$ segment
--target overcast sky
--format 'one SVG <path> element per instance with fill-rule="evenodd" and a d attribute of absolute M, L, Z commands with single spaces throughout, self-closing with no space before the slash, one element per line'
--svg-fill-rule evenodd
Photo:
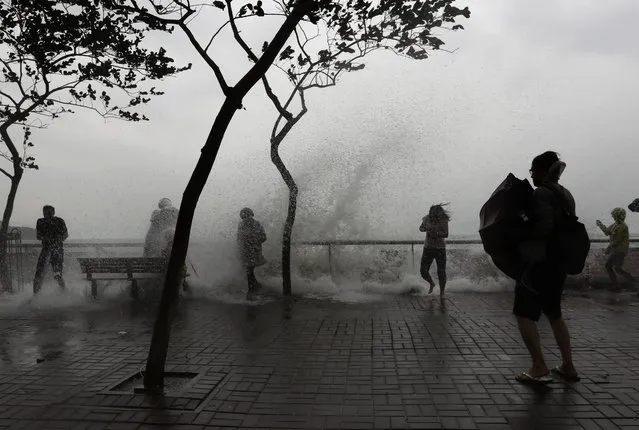
<path fill-rule="evenodd" d="M 628 0 L 565 0 L 561 2 L 522 0 L 486 0 L 469 3 L 472 13 L 464 31 L 442 35 L 452 53 L 440 52 L 421 62 L 379 53 L 368 57 L 366 69 L 343 78 L 337 87 L 308 94 L 309 113 L 282 144 L 282 153 L 301 189 L 297 236 L 306 239 L 356 238 L 420 238 L 419 222 L 432 203 L 451 202 L 451 234 L 476 233 L 480 207 L 509 172 L 525 178 L 533 156 L 548 149 L 557 150 L 568 165 L 561 181 L 575 194 L 578 214 L 591 228 L 597 218 L 611 223 L 609 212 L 614 206 L 626 206 L 638 196 L 639 77 L 639 2 Z M 182 62 L 193 61 L 194 69 L 157 85 L 167 94 L 153 101 L 147 112 L 152 121 L 142 124 L 108 121 L 84 111 L 64 118 L 33 134 L 40 171 L 29 171 L 23 178 L 11 224 L 34 226 L 44 204 L 52 204 L 67 222 L 71 238 L 144 238 L 150 214 L 161 197 L 170 197 L 177 206 L 222 99 L 211 71 L 199 60 L 186 40 L 177 33 L 166 45 L 169 53 Z M 240 208 L 250 205 L 275 236 L 285 216 L 286 188 L 270 160 L 268 137 L 276 114 L 260 86 L 256 86 L 231 124 L 211 176 L 199 202 L 192 238 L 225 239 L 236 226 Z M 229 43 L 215 51 L 232 81 L 247 65 L 243 56 L 234 57 Z M 639 214 L 628 214 L 631 233 L 639 233 Z M 272 29 L 266 26 L 249 28 L 265 41 Z M 3 197 L 9 189 L 6 180 L 0 189 Z"/>

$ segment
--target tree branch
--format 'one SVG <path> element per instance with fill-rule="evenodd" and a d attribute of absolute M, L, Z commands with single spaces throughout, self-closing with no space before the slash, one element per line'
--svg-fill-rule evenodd
<path fill-rule="evenodd" d="M 303 115 L 307 113 L 308 109 L 307 108 L 305 97 L 305 92 L 303 88 L 301 88 L 297 91 L 299 92 L 301 104 L 302 108 L 300 112 L 296 117 L 296 121 L 298 121 Z"/>
<path fill-rule="evenodd" d="M 260 58 L 256 63 L 239 81 L 234 88 L 238 94 L 246 94 L 251 87 L 266 73 L 270 66 L 275 60 L 278 53 L 290 35 L 298 24 L 308 13 L 314 2 L 313 0 L 297 0 L 294 5 L 290 14 L 281 26 Z"/>
<path fill-rule="evenodd" d="M 154 20 L 165 25 L 179 25 L 185 19 L 184 16 L 179 19 L 175 19 L 165 18 L 155 15 L 149 13 L 138 5 L 136 0 L 130 0 L 133 6 L 129 6 L 124 4 L 120 4 L 116 7 L 131 12 L 137 13 L 149 19 Z"/>
<path fill-rule="evenodd" d="M 19 154 L 12 140 L 7 131 L 9 125 L 8 122 L 4 122 L 0 127 L 0 136 L 4 142 L 11 155 L 10 160 L 14 165 L 15 168 L 16 164 L 20 162 L 15 160 L 20 160 Z"/>
<path fill-rule="evenodd" d="M 6 61 L 1 58 L 0 57 L 0 62 L 7 68 L 10 73 L 16 77 L 16 81 L 15 82 L 20 90 L 21 94 L 25 95 L 24 87 L 23 89 L 22 83 L 18 75 L 13 70 L 10 65 Z"/>
<path fill-rule="evenodd" d="M 111 112 L 122 108 L 115 106 L 109 109 L 105 106 L 105 110 L 101 110 L 93 105 L 84 104 L 77 102 L 64 101 L 56 99 L 48 98 L 55 103 L 66 106 L 78 107 L 96 112 L 99 115 L 105 118 L 111 118 L 118 117 L 118 115 Z M 57 112 L 56 115 L 63 112 Z M 126 106 L 125 108 L 132 107 L 130 106 Z"/>
<path fill-rule="evenodd" d="M 296 38 L 296 40 L 301 51 L 305 56 L 309 63 L 312 63 L 312 60 L 309 54 L 306 52 L 305 48 L 306 42 L 307 44 L 310 39 L 308 38 L 303 30 L 302 31 L 306 40 L 304 43 L 301 43 L 298 30 L 297 31 L 297 27 L 294 33 Z"/>
<path fill-rule="evenodd" d="M 273 92 L 271 87 L 265 75 L 262 78 L 263 84 L 268 97 L 269 97 L 278 111 L 280 115 L 288 120 L 292 119 L 293 115 L 286 109 L 282 106 L 280 101 L 276 94 Z"/>
<path fill-rule="evenodd" d="M 27 108 L 18 112 L 17 112 L 1 124 L 0 129 L 0 134 L 4 129 L 4 132 L 12 125 L 20 122 L 26 120 L 30 113 L 40 106 L 42 106 L 47 99 L 53 94 L 59 91 L 72 88 L 78 85 L 79 81 L 72 85 L 67 84 L 53 89 L 48 89 L 45 93 L 41 95 Z M 9 150 L 11 151 L 13 156 L 18 156 L 17 152 L 12 151 L 8 143 Z M 29 98 L 24 97 L 19 104 L 21 104 Z"/>
<path fill-rule="evenodd" d="M 3 91 L 0 91 L 0 96 L 3 96 L 7 98 L 17 107 L 18 105 L 18 103 L 14 100 L 12 96 L 7 93 Z"/>
<path fill-rule="evenodd" d="M 232 29 L 233 34 L 236 40 L 239 44 L 244 50 L 252 61 L 257 62 L 258 58 L 242 38 L 239 34 L 239 31 L 235 22 L 235 18 L 232 11 L 231 0 L 225 0 L 227 7 L 227 12 L 229 17 L 229 21 Z"/>
<path fill-rule="evenodd" d="M 231 4 L 231 0 L 226 0 L 227 10 L 229 18 L 229 22 L 231 26 L 234 37 L 238 43 L 244 50 L 252 61 L 257 63 L 259 59 L 253 52 L 240 35 L 234 17 Z M 265 74 L 262 78 L 263 85 L 268 96 L 272 101 L 280 115 L 288 119 L 292 118 L 292 114 L 282 107 L 278 97 L 274 94 Z"/>
<path fill-rule="evenodd" d="M 13 180 L 13 176 L 11 175 L 6 171 L 2 168 L 0 168 L 0 172 L 4 174 L 6 176 L 11 180 Z"/>
<path fill-rule="evenodd" d="M 271 137 L 272 140 L 276 138 L 277 129 L 283 117 L 287 120 L 287 124 L 291 122 L 296 123 L 301 117 L 305 112 L 306 106 L 303 91 L 301 88 L 301 84 L 312 71 L 308 69 L 302 79 L 298 81 L 283 107 L 284 111 L 288 112 L 288 109 L 294 98 L 297 93 L 301 90 L 300 94 L 302 105 L 302 110 L 304 113 L 298 114 L 297 117 L 289 116 L 291 117 L 286 117 L 280 113 L 276 121 L 272 130 Z"/>
<path fill-rule="evenodd" d="M 271 151 L 277 153 L 279 146 L 283 140 L 290 131 L 299 121 L 307 112 L 305 105 L 303 90 L 299 92 L 303 105 L 303 107 L 299 114 L 293 118 L 287 121 L 283 128 L 278 132 L 276 134 L 277 122 L 274 126 L 272 131 L 271 146 Z"/>
<path fill-rule="evenodd" d="M 189 28 L 184 23 L 180 23 L 179 26 L 185 33 L 192 44 L 200 55 L 213 71 L 216 77 L 224 95 L 227 96 L 229 92 L 230 88 L 227 83 L 219 67 L 216 63 L 206 52 L 201 46 Z"/>
<path fill-rule="evenodd" d="M 186 20 L 195 13 L 195 10 L 188 4 L 175 0 L 174 2 L 187 12 L 178 19 L 173 19 L 163 18 L 156 15 L 149 14 L 141 9 L 134 0 L 132 1 L 135 11 L 143 15 L 149 19 L 157 21 L 166 24 L 177 25 L 183 30 L 189 40 L 200 55 L 214 72 L 224 94 L 227 95 L 229 87 L 218 65 L 206 54 L 206 50 L 203 49 L 187 25 Z M 151 3 L 158 13 L 161 11 L 155 3 L 151 2 Z"/>
<path fill-rule="evenodd" d="M 231 20 L 227 21 L 218 28 L 212 36 L 204 49 L 208 52 L 208 50 L 212 44 L 213 41 L 217 36 L 231 21 L 229 21 Z M 243 19 L 255 16 L 254 14 L 246 14 L 248 15 L 234 17 L 234 19 L 238 20 L 239 19 Z M 287 16 L 283 14 L 273 13 L 265 13 L 264 16 L 282 16 L 286 17 Z"/>
<path fill-rule="evenodd" d="M 218 29 L 212 36 L 204 49 L 207 52 L 213 42 L 213 41 L 217 36 L 224 28 L 226 25 L 230 23 L 230 21 L 227 21 L 218 28 Z"/>

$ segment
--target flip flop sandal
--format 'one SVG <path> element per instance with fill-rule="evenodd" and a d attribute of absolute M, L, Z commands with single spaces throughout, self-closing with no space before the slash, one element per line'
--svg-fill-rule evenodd
<path fill-rule="evenodd" d="M 519 382 L 523 384 L 534 385 L 544 385 L 552 381 L 552 378 L 548 376 L 548 374 L 536 377 L 531 375 L 527 372 L 522 372 L 514 378 Z"/>
<path fill-rule="evenodd" d="M 562 370 L 561 366 L 557 366 L 550 370 L 553 373 L 565 380 L 569 382 L 576 382 L 580 381 L 580 378 L 577 373 L 569 373 Z"/>

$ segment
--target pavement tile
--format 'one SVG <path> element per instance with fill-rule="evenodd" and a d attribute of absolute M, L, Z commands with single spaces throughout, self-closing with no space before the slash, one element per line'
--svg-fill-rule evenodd
<path fill-rule="evenodd" d="M 154 309 L 142 305 L 134 312 L 123 312 L 121 303 L 109 304 L 99 311 L 46 309 L 38 312 L 0 315 L 0 333 L 5 341 L 7 353 L 0 358 L 0 429 L 139 429 L 164 427 L 191 429 L 235 428 L 240 429 L 397 429 L 517 429 L 527 425 L 547 429 L 582 429 L 589 430 L 639 428 L 639 307 L 628 305 L 612 307 L 579 297 L 566 297 L 565 312 L 574 345 L 575 361 L 582 374 L 583 382 L 569 385 L 557 380 L 544 392 L 517 384 L 512 378 L 530 363 L 511 313 L 511 294 L 467 294 L 451 294 L 442 309 L 437 298 L 419 296 L 390 298 L 382 302 L 353 305 L 300 299 L 291 306 L 291 318 L 283 318 L 278 300 L 258 306 L 234 305 L 199 300 L 182 300 L 173 330 L 167 370 L 199 372 L 197 382 L 162 399 L 103 391 L 144 367 Z M 544 320 L 539 327 L 549 364 L 560 361 L 549 326 Z M 73 348 L 51 346 L 47 338 L 62 339 Z M 24 336 L 46 330 L 47 336 Z M 37 364 L 38 356 L 51 357 Z"/>

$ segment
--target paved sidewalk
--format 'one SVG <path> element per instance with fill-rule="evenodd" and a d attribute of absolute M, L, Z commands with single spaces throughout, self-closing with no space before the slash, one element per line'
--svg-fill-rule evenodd
<path fill-rule="evenodd" d="M 144 366 L 155 307 L 113 301 L 91 307 L 38 311 L 28 306 L 0 313 L 0 429 L 149 429 L 153 428 L 200 429 L 209 428 L 316 429 L 639 429 L 639 308 L 632 303 L 621 306 L 604 305 L 582 297 L 567 297 L 565 314 L 573 335 L 576 362 L 584 379 L 572 386 L 557 380 L 547 390 L 534 390 L 516 383 L 513 376 L 530 365 L 510 311 L 512 298 L 507 294 L 451 294 L 442 307 L 437 297 L 390 297 L 385 302 L 354 305 L 304 300 L 288 305 L 278 300 L 259 306 L 233 305 L 193 299 L 181 302 L 173 333 L 169 370 L 196 374 L 188 386 L 170 391 L 164 399 L 150 398 L 124 390 L 108 391 L 121 381 L 138 372 Z M 547 322 L 541 324 L 549 365 L 560 362 Z"/>

